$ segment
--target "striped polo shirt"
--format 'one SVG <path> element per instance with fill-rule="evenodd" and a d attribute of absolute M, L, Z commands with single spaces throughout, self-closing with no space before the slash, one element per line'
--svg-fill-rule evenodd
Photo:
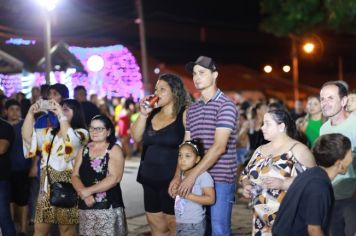
<path fill-rule="evenodd" d="M 236 159 L 236 136 L 237 130 L 236 126 L 237 116 L 237 111 L 235 106 L 231 100 L 222 92 L 219 89 L 214 96 L 206 103 L 201 99 L 191 105 L 188 110 L 187 114 L 186 131 L 189 132 L 192 139 L 197 138 L 201 139 L 204 145 L 205 153 L 213 145 L 214 141 L 215 130 L 218 128 L 226 128 L 231 130 L 226 150 L 219 158 L 215 164 L 208 170 L 215 182 L 228 183 L 235 183 L 237 166 Z"/>

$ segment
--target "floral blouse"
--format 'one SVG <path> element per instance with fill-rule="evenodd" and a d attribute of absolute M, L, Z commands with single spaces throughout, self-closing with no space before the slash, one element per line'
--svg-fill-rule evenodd
<path fill-rule="evenodd" d="M 68 128 L 67 135 L 64 139 L 56 135 L 53 141 L 52 148 L 51 147 L 53 136 L 51 132 L 53 128 L 44 128 L 42 129 L 34 129 L 32 137 L 31 143 L 26 143 L 24 140 L 23 144 L 24 154 L 26 158 L 31 158 L 35 157 L 38 152 L 42 155 L 40 167 L 41 169 L 46 167 L 48 155 L 50 150 L 51 149 L 51 153 L 50 158 L 48 165 L 57 171 L 72 170 L 74 165 L 74 160 L 81 146 L 85 145 L 89 138 L 87 130 L 83 129 L 76 129 Z"/>
<path fill-rule="evenodd" d="M 110 149 L 107 149 L 104 155 L 99 156 L 92 158 L 90 158 L 88 145 L 83 148 L 82 162 L 79 168 L 79 175 L 82 182 L 85 187 L 89 187 L 98 183 L 105 179 L 109 172 L 108 165 L 110 157 L 109 155 Z M 93 194 L 93 196 L 95 199 L 95 203 L 93 207 L 87 207 L 84 201 L 80 200 L 79 205 L 79 209 L 85 210 L 86 209 L 107 209 L 111 207 L 115 208 L 118 207 L 123 207 L 122 193 L 121 192 L 120 184 L 118 184 L 109 189 L 105 191 Z"/>

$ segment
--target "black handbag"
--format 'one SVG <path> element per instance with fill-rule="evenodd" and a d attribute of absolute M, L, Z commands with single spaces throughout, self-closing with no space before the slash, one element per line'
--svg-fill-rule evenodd
<path fill-rule="evenodd" d="M 52 206 L 54 206 L 64 208 L 71 208 L 77 206 L 78 200 L 78 196 L 72 184 L 68 182 L 65 182 L 61 181 L 52 183 L 48 169 L 48 165 L 50 157 L 52 147 L 55 136 L 54 134 L 50 147 L 47 162 L 46 168 L 47 172 L 48 182 L 50 186 L 50 194 L 49 201 Z"/>

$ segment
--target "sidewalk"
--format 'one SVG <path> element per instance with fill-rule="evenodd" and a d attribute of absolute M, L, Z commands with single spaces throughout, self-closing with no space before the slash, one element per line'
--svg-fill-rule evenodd
<path fill-rule="evenodd" d="M 247 202 L 243 200 L 238 200 L 237 204 L 233 205 L 232 218 L 232 231 L 234 236 L 244 236 L 251 235 L 252 230 L 252 211 L 247 206 Z M 139 215 L 141 216 L 134 217 L 127 219 L 129 234 L 129 236 L 147 236 L 151 235 L 145 216 L 146 215 Z"/>

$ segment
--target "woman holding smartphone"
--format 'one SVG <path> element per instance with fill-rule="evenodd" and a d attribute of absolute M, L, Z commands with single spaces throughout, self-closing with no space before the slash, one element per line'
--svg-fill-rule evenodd
<path fill-rule="evenodd" d="M 60 124 L 55 127 L 34 129 L 35 120 L 34 115 L 41 110 L 41 103 L 38 101 L 31 106 L 23 124 L 22 133 L 25 157 L 30 158 L 36 157 L 36 153 L 39 151 L 42 157 L 40 167 L 40 191 L 37 200 L 35 218 L 35 230 L 34 235 L 49 235 L 51 224 L 57 224 L 61 235 L 76 235 L 75 225 L 78 224 L 78 207 L 67 208 L 63 208 L 52 206 L 49 201 L 49 187 L 48 174 L 53 182 L 63 181 L 71 183 L 71 176 L 75 158 L 79 150 L 88 141 L 88 133 L 85 128 L 84 116 L 80 105 L 76 100 L 70 99 L 66 99 L 59 104 L 54 100 L 49 100 L 48 110 L 54 113 Z"/>

